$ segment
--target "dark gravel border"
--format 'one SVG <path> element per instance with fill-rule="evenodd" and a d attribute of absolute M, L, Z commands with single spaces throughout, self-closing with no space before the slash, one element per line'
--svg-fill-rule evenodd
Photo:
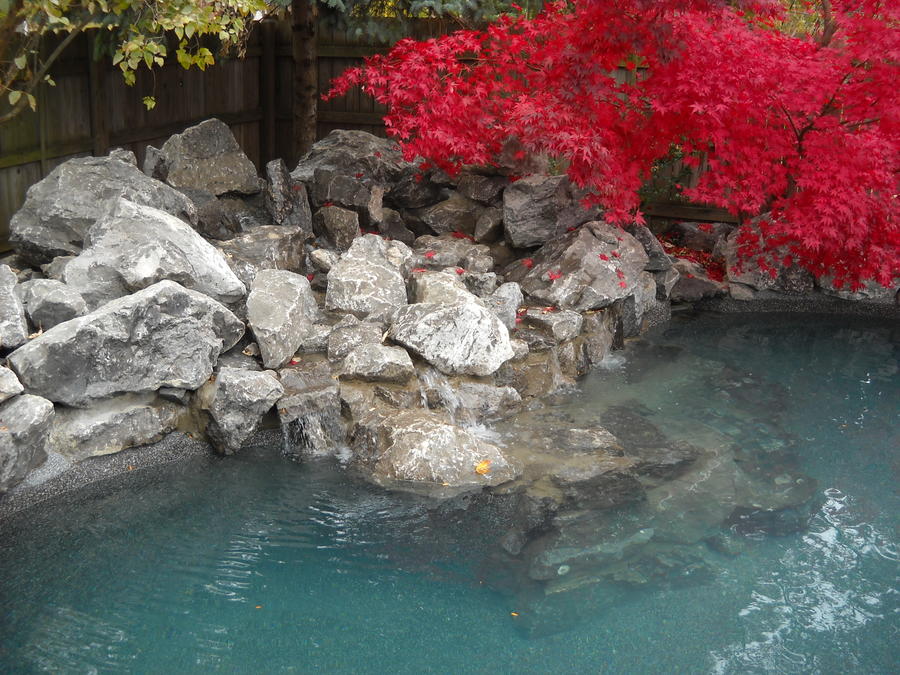
<path fill-rule="evenodd" d="M 802 296 L 779 295 L 774 293 L 749 300 L 736 300 L 730 297 L 712 298 L 699 301 L 693 305 L 695 310 L 729 313 L 810 313 L 836 315 L 865 316 L 900 320 L 900 306 L 890 302 L 877 302 L 851 301 L 821 294 Z"/>
<path fill-rule="evenodd" d="M 180 432 L 173 432 L 158 442 L 148 445 L 130 448 L 114 454 L 90 458 L 76 464 L 69 464 L 58 455 L 51 455 L 47 463 L 27 477 L 25 481 L 12 489 L 0 499 L 0 521 L 47 500 L 66 495 L 91 484 L 107 481 L 112 483 L 134 475 L 132 472 L 172 463 L 185 462 L 195 458 L 213 455 L 211 445 Z M 247 445 L 269 445 L 281 443 L 281 432 L 272 428 L 256 432 Z"/>

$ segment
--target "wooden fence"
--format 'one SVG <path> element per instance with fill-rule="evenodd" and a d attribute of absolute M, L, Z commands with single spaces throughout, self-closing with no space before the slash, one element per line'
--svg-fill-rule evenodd
<path fill-rule="evenodd" d="M 106 154 L 111 147 L 123 147 L 134 151 L 141 164 L 146 146 L 160 146 L 169 136 L 214 115 L 228 123 L 246 154 L 259 167 L 279 155 L 292 167 L 298 158 L 292 156 L 293 68 L 290 25 L 286 22 L 266 21 L 259 25 L 250 38 L 243 60 L 221 60 L 204 72 L 172 64 L 152 71 L 140 70 L 134 87 L 127 87 L 108 59 L 93 61 L 93 36 L 78 36 L 51 70 L 56 86 L 39 86 L 37 112 L 28 111 L 0 128 L 0 251 L 7 250 L 8 221 L 23 202 L 27 188 L 47 175 L 56 166 L 72 157 Z M 319 103 L 317 134 L 321 138 L 333 129 L 360 129 L 384 136 L 383 108 L 356 89 L 340 99 Z M 360 64 L 363 57 L 386 50 L 387 45 L 370 43 L 321 26 L 318 41 L 318 75 L 321 90 L 346 68 Z M 423 38 L 444 34 L 455 27 L 451 22 L 428 20 L 414 25 L 412 37 Z M 674 204 L 679 217 L 705 219 L 722 216 L 722 212 L 697 211 L 695 207 Z M 158 103 L 153 110 L 146 110 L 141 98 L 152 94 Z M 665 215 L 668 207 L 658 205 L 653 214 Z"/>

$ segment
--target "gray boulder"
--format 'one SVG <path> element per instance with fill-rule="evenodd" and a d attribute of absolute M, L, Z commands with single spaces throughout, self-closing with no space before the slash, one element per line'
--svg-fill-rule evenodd
<path fill-rule="evenodd" d="M 524 297 L 518 283 L 514 282 L 506 282 L 499 287 L 488 297 L 483 299 L 485 306 L 495 314 L 507 328 L 508 330 L 512 330 L 516 328 L 517 311 L 524 303 Z"/>
<path fill-rule="evenodd" d="M 152 394 L 127 394 L 96 402 L 86 409 L 58 407 L 50 432 L 50 449 L 73 461 L 80 461 L 90 457 L 116 453 L 128 448 L 153 443 L 176 429 L 180 412 L 183 408 L 176 404 L 158 398 Z"/>
<path fill-rule="evenodd" d="M 18 347 L 26 342 L 28 338 L 28 329 L 24 309 L 15 291 L 17 284 L 17 276 L 8 265 L 0 265 L 0 352 Z"/>
<path fill-rule="evenodd" d="M 60 323 L 85 314 L 88 310 L 85 301 L 77 291 L 60 281 L 49 279 L 34 279 L 18 285 L 15 292 L 19 298 L 32 325 L 45 331 Z"/>
<path fill-rule="evenodd" d="M 627 230 L 636 240 L 640 242 L 648 256 L 648 262 L 645 268 L 647 271 L 660 272 L 671 269 L 673 264 L 662 245 L 657 238 L 646 226 L 640 225 L 632 225 Z"/>
<path fill-rule="evenodd" d="M 34 265 L 49 263 L 55 256 L 76 255 L 80 252 L 87 233 L 104 210 L 104 205 L 110 198 L 122 196 L 135 203 L 158 208 L 191 224 L 197 223 L 196 209 L 190 199 L 173 188 L 147 176 L 131 164 L 109 157 L 86 157 L 69 160 L 57 167 L 45 178 L 29 188 L 25 204 L 13 217 L 10 224 L 10 240 L 14 247 Z"/>
<path fill-rule="evenodd" d="M 310 233 L 312 229 L 312 216 L 307 191 L 305 185 L 298 182 L 294 182 L 283 160 L 277 159 L 269 162 L 266 166 L 266 172 L 268 180 L 265 195 L 265 205 L 274 222 L 278 225 L 294 228 Z"/>
<path fill-rule="evenodd" d="M 503 233 L 503 213 L 502 209 L 493 207 L 488 207 L 481 212 L 476 222 L 474 233 L 474 238 L 477 243 L 493 243 L 502 237 Z"/>
<path fill-rule="evenodd" d="M 207 438 L 218 451 L 224 454 L 232 454 L 238 451 L 256 430 L 262 418 L 284 394 L 284 389 L 273 371 L 254 371 L 225 367 L 219 369 L 214 378 L 203 385 L 198 392 L 199 407 L 206 412 L 209 418 L 206 429 Z"/>
<path fill-rule="evenodd" d="M 304 272 L 304 244 L 310 237 L 310 233 L 302 229 L 280 226 L 263 226 L 229 240 L 216 244 L 228 264 L 239 279 L 249 288 L 259 271 L 266 269 L 285 270 L 300 273 Z"/>
<path fill-rule="evenodd" d="M 443 373 L 450 374 L 490 375 L 514 355 L 506 326 L 491 312 L 474 301 L 454 304 L 422 303 L 406 306 L 398 310 L 388 333 L 389 337 L 419 355 Z"/>
<path fill-rule="evenodd" d="M 310 262 L 315 269 L 327 273 L 331 268 L 340 258 L 340 254 L 328 249 L 321 248 L 315 249 L 309 253 L 309 258 Z"/>
<path fill-rule="evenodd" d="M 314 174 L 311 192 L 312 202 L 316 208 L 320 208 L 335 205 L 356 213 L 362 225 L 373 226 L 383 219 L 383 202 L 384 189 L 381 185 L 337 171 L 317 167 Z"/>
<path fill-rule="evenodd" d="M 350 248 L 329 271 L 325 303 L 327 309 L 353 314 L 360 318 L 383 320 L 389 318 L 397 308 L 407 304 L 407 293 L 402 271 L 412 256 L 408 248 L 400 242 L 388 243 L 374 235 L 365 235 L 354 240 Z"/>
<path fill-rule="evenodd" d="M 378 231 L 384 237 L 402 242 L 409 246 L 413 245 L 416 236 L 406 225 L 400 213 L 390 208 L 383 208 L 382 221 L 378 223 Z"/>
<path fill-rule="evenodd" d="M 336 206 L 325 206 L 318 210 L 313 219 L 313 230 L 315 234 L 325 239 L 339 251 L 343 252 L 349 250 L 353 240 L 361 234 L 358 215 L 354 211 Z"/>
<path fill-rule="evenodd" d="M 481 244 L 477 244 L 465 238 L 460 238 L 449 235 L 437 237 L 429 235 L 419 237 L 415 240 L 414 249 L 422 266 L 430 267 L 459 267 L 470 273 L 486 273 L 491 271 L 495 265 L 488 246 Z"/>
<path fill-rule="evenodd" d="M 415 369 L 408 353 L 400 347 L 388 346 L 380 344 L 365 344 L 356 347 L 346 355 L 341 368 L 340 378 L 350 380 L 361 380 L 369 382 L 383 382 L 404 383 L 415 376 Z"/>
<path fill-rule="evenodd" d="M 0 404 L 0 495 L 23 480 L 29 472 L 40 466 L 47 459 L 47 446 L 51 423 L 54 415 L 54 407 L 51 402 L 38 396 L 24 394 Z"/>
<path fill-rule="evenodd" d="M 503 194 L 503 219 L 507 242 L 514 247 L 526 247 L 542 244 L 560 234 L 558 220 L 559 213 L 570 204 L 566 178 L 562 176 L 533 175 L 521 179 L 507 186 Z"/>
<path fill-rule="evenodd" d="M 534 254 L 531 260 L 512 263 L 506 270 L 507 280 L 519 282 L 526 295 L 547 305 L 581 312 L 605 307 L 632 294 L 648 261 L 648 257 L 640 243 L 633 237 L 615 226 L 595 221 L 546 244 Z"/>
<path fill-rule="evenodd" d="M 331 132 L 323 139 L 316 142 L 291 173 L 292 179 L 311 185 L 314 177 L 315 170 L 319 168 L 329 169 L 348 176 L 356 176 L 383 185 L 388 185 L 397 182 L 404 170 L 409 166 L 403 159 L 398 144 L 385 138 L 380 138 L 366 132 L 353 130 L 336 130 Z"/>
<path fill-rule="evenodd" d="M 488 205 L 498 202 L 504 189 L 509 183 L 509 179 L 503 176 L 488 176 L 470 173 L 464 173 L 458 180 L 457 188 L 460 193 L 467 198 Z"/>
<path fill-rule="evenodd" d="M 203 190 L 219 195 L 229 192 L 252 194 L 260 191 L 260 182 L 253 164 L 241 149 L 228 125 L 214 117 L 170 137 L 156 153 L 148 153 L 143 170 L 148 174 L 176 188 L 189 188 Z"/>
<path fill-rule="evenodd" d="M 716 297 L 724 295 L 728 292 L 728 286 L 724 283 L 710 279 L 701 265 L 685 259 L 677 259 L 673 269 L 678 272 L 679 276 L 671 290 L 670 295 L 671 301 L 677 303 L 686 303 L 695 302 L 705 298 Z"/>
<path fill-rule="evenodd" d="M 520 467 L 497 447 L 450 423 L 445 415 L 421 410 L 408 410 L 390 416 L 374 417 L 359 425 L 354 434 L 353 449 L 360 462 L 367 467 L 373 480 L 381 484 L 407 489 L 419 487 L 475 488 L 498 485 L 514 479 L 520 474 Z"/>
<path fill-rule="evenodd" d="M 712 252 L 721 238 L 726 236 L 735 229 L 734 225 L 726 223 L 676 222 L 673 226 L 673 234 L 677 242 L 683 246 L 695 250 L 707 252 Z"/>
<path fill-rule="evenodd" d="M 472 302 L 481 303 L 481 301 L 469 291 L 464 283 L 460 280 L 460 276 L 454 272 L 426 272 L 415 273 L 410 280 L 411 293 L 414 303 L 452 304 Z"/>
<path fill-rule="evenodd" d="M 538 308 L 529 308 L 524 314 L 524 319 L 527 323 L 543 329 L 547 333 L 557 342 L 561 342 L 575 338 L 581 331 L 583 318 L 580 313 L 569 310 L 550 311 Z"/>
<path fill-rule="evenodd" d="M 93 401 L 122 393 L 155 391 L 163 386 L 195 390 L 209 377 L 220 354 L 238 342 L 244 331 L 244 326 L 230 311 L 207 296 L 187 289 L 172 281 L 163 281 L 132 295 L 112 301 L 94 312 L 57 325 L 9 355 L 9 364 L 28 391 L 43 395 L 53 401 L 76 407 L 88 407 Z"/>
<path fill-rule="evenodd" d="M 84 251 L 65 266 L 64 277 L 66 284 L 81 294 L 90 309 L 94 309 L 111 300 L 152 285 L 163 280 L 171 280 L 223 303 L 235 302 L 245 297 L 246 288 L 229 267 L 221 253 L 184 222 L 163 211 L 120 198 L 109 204 L 108 209 L 91 228 L 86 238 Z"/>
<path fill-rule="evenodd" d="M 265 368 L 278 368 L 284 365 L 297 351 L 306 338 L 310 328 L 319 320 L 320 314 L 315 297 L 306 278 L 291 272 L 282 270 L 262 270 L 256 275 L 247 300 L 248 323 L 259 346 Z"/>
<path fill-rule="evenodd" d="M 479 204 L 454 191 L 448 198 L 436 204 L 415 211 L 415 215 L 434 232 L 440 234 L 444 233 L 459 232 L 471 235 L 474 233 L 476 224 L 483 208 Z"/>
<path fill-rule="evenodd" d="M 0 403 L 1 403 L 23 392 L 23 387 L 13 372 L 7 368 L 0 366 Z"/>
<path fill-rule="evenodd" d="M 384 327 L 381 323 L 367 321 L 363 322 L 352 315 L 346 315 L 332 329 L 327 340 L 327 352 L 329 360 L 340 360 L 361 345 L 381 345 Z"/>

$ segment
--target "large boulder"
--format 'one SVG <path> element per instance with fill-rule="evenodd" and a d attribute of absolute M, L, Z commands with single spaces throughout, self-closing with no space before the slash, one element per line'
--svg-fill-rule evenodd
<path fill-rule="evenodd" d="M 259 271 L 266 269 L 278 269 L 300 273 L 304 272 L 305 243 L 311 236 L 310 232 L 301 228 L 278 226 L 263 226 L 229 240 L 216 244 L 232 270 L 243 283 L 249 288 Z"/>
<path fill-rule="evenodd" d="M 388 333 L 389 337 L 419 355 L 443 373 L 448 374 L 490 375 L 514 355 L 506 326 L 490 311 L 476 302 L 461 302 L 452 304 L 436 303 L 420 303 L 406 306 L 398 310 Z"/>
<path fill-rule="evenodd" d="M 438 203 L 415 211 L 414 215 L 418 218 L 433 231 L 439 234 L 455 232 L 465 233 L 470 235 L 474 233 L 477 221 L 483 209 L 479 204 L 457 192 L 453 192 L 448 198 Z"/>
<path fill-rule="evenodd" d="M 298 228 L 310 234 L 312 226 L 312 216 L 306 187 L 301 183 L 294 183 L 282 158 L 268 162 L 266 170 L 268 180 L 265 195 L 265 204 L 268 211 L 275 223 L 282 226 Z"/>
<path fill-rule="evenodd" d="M 324 206 L 317 211 L 313 219 L 313 230 L 318 236 L 323 237 L 337 250 L 343 252 L 349 250 L 353 240 L 361 234 L 358 214 L 351 210 L 337 206 Z"/>
<path fill-rule="evenodd" d="M 127 394 L 96 402 L 86 409 L 58 407 L 50 432 L 50 449 L 73 461 L 80 461 L 89 457 L 116 453 L 128 448 L 156 442 L 175 429 L 179 420 L 180 406 L 158 398 L 153 394 Z"/>
<path fill-rule="evenodd" d="M 311 191 L 312 203 L 317 208 L 333 205 L 355 212 L 363 225 L 373 226 L 383 219 L 383 203 L 384 187 L 376 183 L 349 175 L 342 172 L 323 168 L 315 169 Z"/>
<path fill-rule="evenodd" d="M 497 447 L 450 423 L 445 415 L 422 410 L 407 410 L 388 416 L 375 416 L 359 424 L 354 433 L 353 450 L 359 462 L 367 468 L 374 481 L 391 486 L 406 488 L 426 487 L 473 488 L 498 485 L 514 479 L 520 474 L 520 467 Z"/>
<path fill-rule="evenodd" d="M 424 271 L 413 274 L 410 283 L 412 300 L 417 303 L 451 304 L 471 302 L 482 304 L 480 300 L 470 292 L 461 280 L 459 275 L 452 271 L 432 272 Z"/>
<path fill-rule="evenodd" d="M 202 293 L 220 302 L 229 303 L 243 299 L 247 289 L 229 267 L 223 255 L 184 222 L 163 211 L 121 198 L 110 203 L 108 209 L 91 228 L 86 237 L 84 251 L 65 266 L 64 275 L 65 283 L 81 294 L 90 309 L 94 309 L 109 301 L 164 280 L 176 281 L 185 287 Z"/>
<path fill-rule="evenodd" d="M 262 270 L 256 275 L 247 300 L 248 322 L 259 346 L 265 368 L 279 368 L 287 363 L 308 336 L 309 330 L 321 318 L 318 306 L 307 279 L 292 272 L 281 270 Z"/>
<path fill-rule="evenodd" d="M 23 392 L 23 387 L 14 373 L 8 368 L 0 366 L 0 403 L 1 403 Z"/>
<path fill-rule="evenodd" d="M 256 430 L 263 416 L 285 392 L 274 371 L 255 371 L 225 367 L 219 369 L 214 378 L 201 387 L 198 394 L 201 409 L 206 411 L 209 418 L 206 429 L 207 438 L 218 451 L 224 454 L 232 454 L 238 451 Z"/>
<path fill-rule="evenodd" d="M 412 253 L 406 245 L 399 242 L 386 242 L 376 235 L 365 235 L 354 240 L 350 248 L 329 270 L 325 304 L 327 309 L 353 314 L 360 318 L 388 319 L 397 308 L 407 304 L 407 292 L 402 272 L 412 258 Z"/>
<path fill-rule="evenodd" d="M 532 258 L 512 263 L 506 270 L 507 281 L 519 281 L 524 294 L 549 306 L 580 311 L 603 308 L 632 294 L 648 262 L 648 257 L 642 245 L 635 238 L 613 225 L 596 221 L 587 224 L 544 245 Z"/>
<path fill-rule="evenodd" d="M 291 173 L 292 179 L 305 183 L 309 188 L 312 184 L 316 169 L 327 169 L 344 175 L 366 180 L 383 185 L 392 184 L 398 180 L 408 164 L 403 161 L 399 148 L 395 142 L 361 131 L 351 130 L 334 130 L 323 139 L 316 142 Z"/>
<path fill-rule="evenodd" d="M 434 267 L 460 267 L 468 272 L 477 273 L 486 273 L 491 271 L 495 265 L 488 246 L 474 243 L 468 239 L 459 236 L 447 235 L 437 237 L 429 235 L 425 235 L 415 239 L 414 250 L 420 256 L 419 261 L 423 266 Z"/>
<path fill-rule="evenodd" d="M 58 324 L 87 313 L 88 309 L 83 297 L 76 290 L 60 281 L 51 279 L 32 279 L 16 286 L 16 294 L 19 298 L 32 325 L 41 330 L 47 330 Z"/>
<path fill-rule="evenodd" d="M 111 198 L 121 196 L 135 203 L 160 209 L 191 224 L 196 223 L 197 215 L 193 202 L 182 193 L 163 183 L 147 176 L 134 165 L 112 157 L 86 157 L 69 160 L 57 167 L 45 178 L 28 189 L 25 205 L 13 216 L 10 225 L 10 240 L 18 252 L 35 265 L 47 263 L 57 256 L 78 255 L 88 231 L 103 212 L 105 203 Z"/>
<path fill-rule="evenodd" d="M 47 445 L 50 427 L 54 414 L 54 407 L 51 402 L 38 396 L 24 394 L 0 404 L 0 495 L 20 482 L 29 472 L 42 464 L 47 458 Z"/>
<path fill-rule="evenodd" d="M 26 342 L 28 337 L 28 331 L 24 309 L 15 291 L 17 284 L 17 276 L 8 265 L 0 265 L 0 351 L 4 351 L 18 347 Z"/>
<path fill-rule="evenodd" d="M 164 181 L 176 188 L 189 188 L 203 190 L 219 195 L 229 192 L 252 194 L 260 191 L 260 182 L 253 164 L 241 149 L 228 125 L 220 120 L 213 118 L 189 128 L 182 133 L 171 136 L 158 151 L 148 151 L 144 167 L 147 174 Z"/>
<path fill-rule="evenodd" d="M 13 352 L 7 359 L 27 391 L 45 396 L 53 401 L 76 407 L 87 407 L 94 401 L 127 392 L 151 392 L 165 386 L 193 390 L 202 385 L 210 375 L 220 354 L 235 345 L 244 333 L 244 326 L 228 309 L 205 295 L 185 288 L 172 281 L 163 281 L 136 293 L 110 302 L 94 312 L 58 325 Z"/>
<path fill-rule="evenodd" d="M 557 235 L 557 215 L 568 204 L 567 183 L 565 176 L 532 175 L 514 182 L 503 191 L 503 218 L 507 240 L 513 247 L 524 247 L 542 244 Z"/>
<path fill-rule="evenodd" d="M 327 350 L 328 358 L 335 361 L 342 359 L 359 346 L 364 345 L 377 345 L 381 344 L 384 331 L 384 325 L 378 322 L 361 321 L 352 315 L 346 315 L 334 326 L 327 338 Z"/>

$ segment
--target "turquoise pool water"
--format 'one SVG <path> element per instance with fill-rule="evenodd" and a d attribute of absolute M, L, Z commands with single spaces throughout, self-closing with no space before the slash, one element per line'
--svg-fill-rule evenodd
<path fill-rule="evenodd" d="M 700 442 L 714 429 L 753 442 L 752 425 L 733 426 L 733 419 L 757 420 L 789 439 L 800 468 L 818 481 L 819 505 L 807 531 L 780 537 L 755 535 L 740 538 L 741 555 L 722 558 L 716 578 L 700 586 L 629 589 L 594 607 L 593 595 L 572 598 L 573 625 L 537 636 L 522 630 L 512 612 L 525 612 L 517 595 L 495 590 L 491 556 L 503 516 L 488 499 L 437 508 L 416 496 L 388 493 L 355 480 L 330 463 L 295 464 L 281 458 L 277 448 L 257 448 L 228 459 L 207 458 L 134 473 L 116 483 L 100 484 L 0 525 L 0 672 L 260 673 L 265 672 L 387 673 L 890 673 L 898 661 L 898 448 L 900 444 L 899 327 L 877 322 L 813 317 L 707 317 L 678 316 L 667 329 L 635 343 L 582 383 L 581 392 L 556 407 L 569 416 L 588 419 L 610 406 L 637 399 L 657 424 Z M 716 388 L 722 373 L 732 380 L 729 388 Z"/>

